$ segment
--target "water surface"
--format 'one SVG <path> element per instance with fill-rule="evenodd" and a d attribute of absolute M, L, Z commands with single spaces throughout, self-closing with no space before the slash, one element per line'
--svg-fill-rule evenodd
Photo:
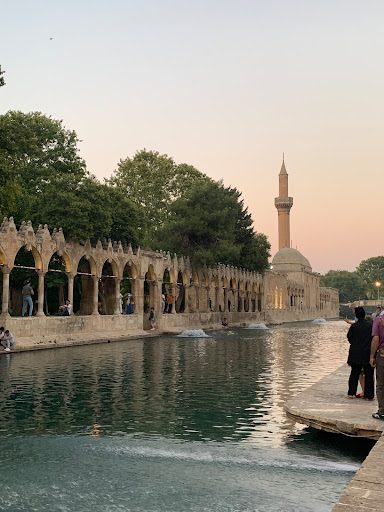
<path fill-rule="evenodd" d="M 190 511 L 244 512 L 249 511 L 329 511 L 367 453 L 367 444 L 352 443 L 338 436 L 323 435 L 294 423 L 286 417 L 283 407 L 286 400 L 340 366 L 347 359 L 346 323 L 329 321 L 325 326 L 307 323 L 283 325 L 266 330 L 233 329 L 209 332 L 210 338 L 195 339 L 164 336 L 143 340 L 6 355 L 0 356 L 0 452 L 1 468 L 0 511 L 101 511 L 177 512 Z"/>

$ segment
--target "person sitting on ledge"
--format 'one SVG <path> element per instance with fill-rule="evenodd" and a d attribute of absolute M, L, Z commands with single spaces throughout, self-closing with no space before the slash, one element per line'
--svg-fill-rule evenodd
<path fill-rule="evenodd" d="M 5 330 L 4 333 L 4 335 L 0 342 L 6 352 L 8 352 L 13 348 L 15 344 L 15 340 L 13 335 L 9 330 Z"/>
<path fill-rule="evenodd" d="M 65 304 L 64 304 L 59 307 L 59 311 L 57 314 L 57 316 L 71 316 L 73 313 L 73 307 L 70 301 L 71 300 L 66 300 Z"/>

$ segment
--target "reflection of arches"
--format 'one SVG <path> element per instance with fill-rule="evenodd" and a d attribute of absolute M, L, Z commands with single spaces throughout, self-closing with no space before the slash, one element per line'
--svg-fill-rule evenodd
<path fill-rule="evenodd" d="M 46 290 L 45 297 L 45 312 L 49 315 L 58 312 L 60 305 L 63 305 L 68 295 L 68 279 L 66 273 L 66 264 L 63 257 L 56 252 L 54 252 L 49 260 L 47 272 L 45 276 L 45 286 Z"/>
<path fill-rule="evenodd" d="M 74 280 L 74 311 L 78 312 L 82 315 L 90 315 L 93 311 L 94 282 L 94 278 L 96 270 L 96 265 L 94 260 L 90 257 L 82 256 L 79 261 L 77 268 L 77 273 Z"/>
<path fill-rule="evenodd" d="M 29 280 L 34 291 L 34 295 L 32 297 L 33 311 L 35 311 L 35 307 L 38 297 L 38 276 L 36 271 L 42 268 L 42 260 L 40 255 L 36 248 L 32 247 L 30 251 L 23 245 L 16 254 L 13 261 L 13 267 L 10 274 L 10 292 L 9 311 L 12 316 L 20 316 L 22 312 L 22 306 L 23 302 L 22 293 L 22 289 L 25 283 Z M 29 306 L 26 314 L 29 314 Z"/>

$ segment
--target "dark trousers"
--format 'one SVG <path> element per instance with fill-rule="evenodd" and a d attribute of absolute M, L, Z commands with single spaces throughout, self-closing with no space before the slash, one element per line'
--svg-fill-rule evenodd
<path fill-rule="evenodd" d="M 348 384 L 348 395 L 356 395 L 359 378 L 362 371 L 363 371 L 365 379 L 364 392 L 364 398 L 369 399 L 374 399 L 374 370 L 370 364 L 359 365 L 351 365 L 351 370 L 349 379 Z"/>
<path fill-rule="evenodd" d="M 376 392 L 378 403 L 378 410 L 379 414 L 384 414 L 384 349 L 380 349 L 377 353 L 376 358 Z"/>

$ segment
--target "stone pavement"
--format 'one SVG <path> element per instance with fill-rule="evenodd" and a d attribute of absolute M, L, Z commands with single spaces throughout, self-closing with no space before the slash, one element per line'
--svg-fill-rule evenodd
<path fill-rule="evenodd" d="M 338 504 L 333 508 L 333 512 L 383 512 L 384 508 L 383 468 L 384 462 L 384 437 L 381 437 L 372 450 L 369 455 L 360 468 L 347 487 Z"/>
<path fill-rule="evenodd" d="M 372 419 L 372 413 L 377 411 L 377 400 L 369 401 L 362 399 L 347 399 L 347 385 L 350 369 L 345 364 L 333 373 L 297 395 L 287 402 L 285 408 L 288 415 L 300 423 L 322 430 L 352 436 L 363 437 L 378 440 L 384 429 L 384 421 Z"/>
<path fill-rule="evenodd" d="M 384 465 L 384 437 L 382 433 L 384 429 L 384 421 L 374 420 L 370 415 L 378 409 L 376 399 L 372 402 L 359 399 L 348 399 L 346 395 L 349 372 L 349 367 L 345 365 L 299 394 L 288 402 L 285 407 L 288 414 L 298 422 L 303 423 L 318 429 L 342 434 L 355 437 L 363 437 L 378 440 L 359 470 L 348 485 L 340 499 L 333 509 L 333 512 L 384 512 L 384 507 L 383 469 Z"/>

